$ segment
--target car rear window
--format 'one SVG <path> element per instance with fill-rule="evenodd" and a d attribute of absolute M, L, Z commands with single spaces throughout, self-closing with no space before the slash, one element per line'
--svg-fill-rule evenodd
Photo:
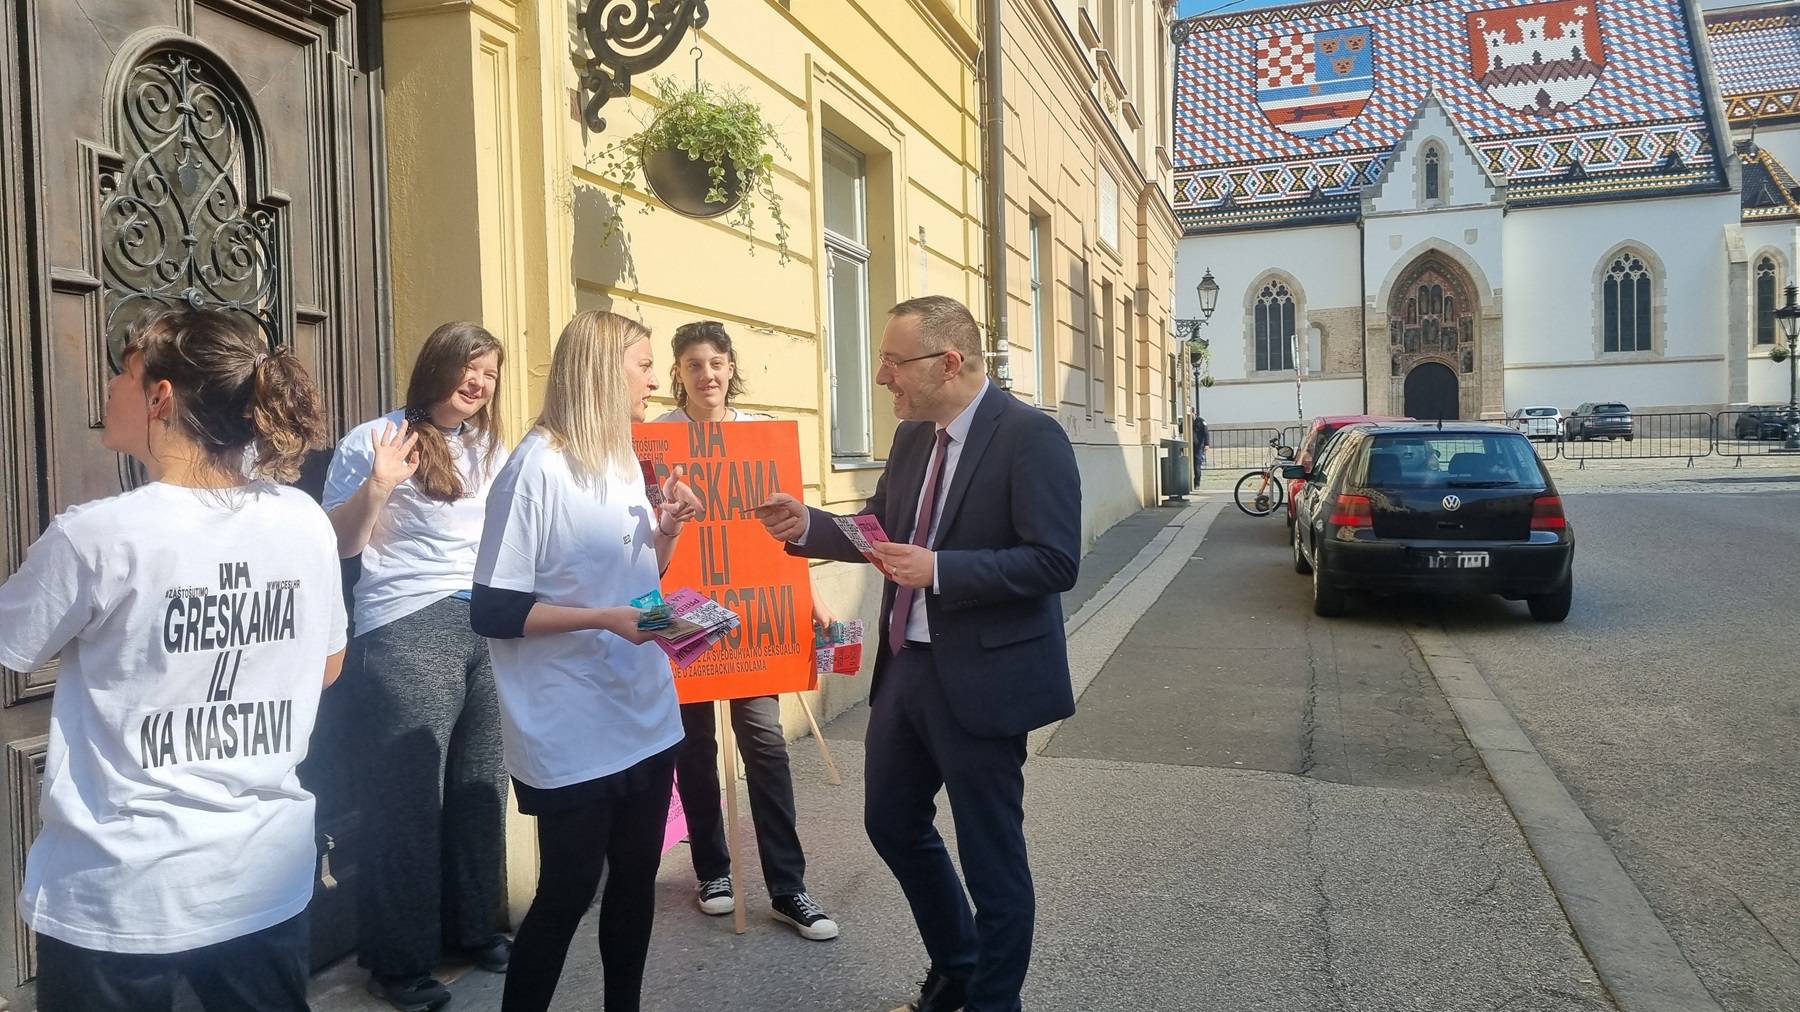
<path fill-rule="evenodd" d="M 1616 414 L 1629 413 L 1630 409 L 1625 405 L 1620 403 L 1597 404 L 1594 410 L 1597 413 Z"/>
<path fill-rule="evenodd" d="M 1557 409 L 1553 408 L 1527 408 L 1524 412 L 1525 415 L 1532 417 L 1554 417 L 1557 413 Z"/>
<path fill-rule="evenodd" d="M 1544 478 L 1537 456 L 1527 440 L 1514 434 L 1428 433 L 1376 434 L 1362 462 L 1364 473 L 1362 484 L 1372 489 L 1394 489 L 1440 487 L 1473 487 L 1542 486 Z"/>

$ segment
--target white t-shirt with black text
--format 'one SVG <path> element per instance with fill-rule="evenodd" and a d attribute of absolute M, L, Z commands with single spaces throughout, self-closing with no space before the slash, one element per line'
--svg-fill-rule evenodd
<path fill-rule="evenodd" d="M 677 744 L 683 736 L 671 669 L 666 655 L 653 643 L 635 644 L 610 633 L 588 630 L 489 641 L 501 708 L 504 756 L 509 774 L 532 787 L 551 789 L 581 783 L 624 770 Z M 633 599 L 659 589 L 660 575 L 653 538 L 655 520 L 639 474 L 613 475 L 586 486 L 576 481 L 563 455 L 540 429 L 526 436 L 503 467 L 488 498 L 487 518 L 475 575 L 476 582 L 494 588 L 534 594 L 539 603 L 569 607 L 625 607 Z"/>
<path fill-rule="evenodd" d="M 464 483 L 465 497 L 452 504 L 426 497 L 410 479 L 396 486 L 378 514 L 368 542 L 361 554 L 361 575 L 355 586 L 353 615 L 358 636 L 393 622 L 458 592 L 471 589 L 476 553 L 481 537 L 486 497 L 494 476 L 483 466 L 487 441 L 480 431 L 465 428 L 464 433 L 445 436 Z M 405 411 L 397 410 L 353 429 L 338 444 L 329 469 L 323 503 L 329 513 L 351 498 L 370 477 L 374 458 L 373 441 L 391 425 L 398 429 Z"/>
<path fill-rule="evenodd" d="M 56 517 L 0 592 L 0 664 L 30 672 L 60 655 L 40 807 L 43 823 L 29 854 L 17 905 L 23 919 L 39 932 L 80 947 L 122 953 L 172 953 L 211 945 L 273 926 L 301 913 L 312 897 L 315 866 L 314 801 L 295 775 L 313 730 L 326 658 L 344 647 L 346 625 L 334 533 L 322 509 L 300 490 L 257 481 L 241 489 L 209 492 L 160 483 L 71 509 Z"/>

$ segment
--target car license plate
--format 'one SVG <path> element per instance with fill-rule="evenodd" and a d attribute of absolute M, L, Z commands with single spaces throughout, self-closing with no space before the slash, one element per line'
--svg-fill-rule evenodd
<path fill-rule="evenodd" d="M 1469 552 L 1445 551 L 1428 553 L 1423 558 L 1424 567 L 1428 569 L 1480 569 L 1489 567 L 1490 557 L 1488 552 Z"/>

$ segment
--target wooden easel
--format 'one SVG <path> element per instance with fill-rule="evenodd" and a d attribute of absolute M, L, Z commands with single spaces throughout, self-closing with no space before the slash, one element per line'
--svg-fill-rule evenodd
<path fill-rule="evenodd" d="M 741 846 L 736 786 L 738 778 L 737 751 L 734 728 L 731 723 L 728 700 L 714 701 L 715 717 L 724 775 L 725 807 L 733 901 L 733 924 L 736 935 L 747 932 L 747 918 L 740 894 L 740 883 L 744 881 L 740 862 Z M 796 693 L 796 698 L 802 708 L 827 770 L 827 782 L 834 786 L 841 786 L 842 779 L 812 711 L 803 694 Z"/>

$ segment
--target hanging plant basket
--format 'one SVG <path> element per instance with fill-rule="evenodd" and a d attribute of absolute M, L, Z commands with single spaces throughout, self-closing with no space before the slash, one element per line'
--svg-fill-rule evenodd
<path fill-rule="evenodd" d="M 1769 351 L 1769 357 L 1771 361 L 1778 364 L 1786 361 L 1791 354 L 1789 349 L 1780 345 L 1776 345 Z"/>
<path fill-rule="evenodd" d="M 789 261 L 789 227 L 783 215 L 781 197 L 775 185 L 775 154 L 790 155 L 777 130 L 764 118 L 759 107 L 740 91 L 717 91 L 702 82 L 688 88 L 666 77 L 653 81 L 662 110 L 639 131 L 609 146 L 589 161 L 604 162 L 603 172 L 624 189 L 635 185 L 640 175 L 657 202 L 685 216 L 696 218 L 725 218 L 727 224 L 754 238 L 760 217 L 773 227 L 773 240 L 781 263 Z M 617 211 L 601 238 L 609 242 L 623 227 L 620 217 L 627 203 L 621 192 L 610 197 Z M 647 214 L 654 204 L 646 202 L 641 209 Z"/>
<path fill-rule="evenodd" d="M 646 181 L 656 197 L 672 210 L 689 217 L 702 219 L 718 217 L 730 211 L 743 200 L 744 188 L 735 162 L 728 159 L 721 164 L 694 158 L 682 150 L 669 148 L 645 148 L 642 157 L 642 167 Z M 723 200 L 708 200 L 709 194 L 713 189 L 713 171 L 716 165 L 721 169 Z"/>

